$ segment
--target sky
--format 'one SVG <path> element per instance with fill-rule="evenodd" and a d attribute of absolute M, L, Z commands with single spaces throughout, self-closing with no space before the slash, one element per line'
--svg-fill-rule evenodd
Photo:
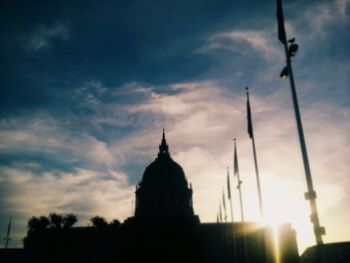
<path fill-rule="evenodd" d="M 249 87 L 266 223 L 275 224 L 288 221 L 296 231 L 300 253 L 315 242 L 309 218 L 309 205 L 304 199 L 306 184 L 288 80 L 280 79 L 279 74 L 285 63 L 283 45 L 278 41 L 274 1 L 193 0 L 189 1 L 22 1 L 14 0 L 1 2 L 0 86 L 0 235 L 5 236 L 9 216 L 13 217 L 11 246 L 19 248 L 26 233 L 26 223 L 31 216 L 47 215 L 52 212 L 77 214 L 81 226 L 87 225 L 91 216 L 100 215 L 109 220 L 116 218 L 122 221 L 132 215 L 135 186 L 141 180 L 145 167 L 155 159 L 164 127 L 172 158 L 182 166 L 194 190 L 194 210 L 203 222 L 215 222 L 226 179 L 226 166 L 232 172 L 233 138 L 237 138 L 237 148 L 246 221 L 259 220 L 259 210 L 251 141 L 247 133 L 245 87 Z M 350 185 L 349 141 L 350 127 L 350 47 L 350 0 L 285 0 L 284 5 L 287 38 L 295 37 L 300 49 L 292 61 L 307 146 L 321 223 L 326 229 L 325 242 L 350 241 L 349 221 Z M 240 220 L 238 193 L 234 189 L 233 202 L 235 219 Z M 231 176 L 232 190 L 237 181 Z"/>

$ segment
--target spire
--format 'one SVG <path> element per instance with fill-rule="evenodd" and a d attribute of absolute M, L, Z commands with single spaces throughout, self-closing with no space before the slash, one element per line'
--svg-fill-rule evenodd
<path fill-rule="evenodd" d="M 169 148 L 166 141 L 165 135 L 165 131 L 163 128 L 163 133 L 161 143 L 159 146 L 159 150 L 158 157 L 163 156 L 169 156 Z"/>

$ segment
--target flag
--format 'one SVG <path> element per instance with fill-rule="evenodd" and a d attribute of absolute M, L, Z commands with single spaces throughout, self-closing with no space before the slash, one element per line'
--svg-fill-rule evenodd
<path fill-rule="evenodd" d="M 228 191 L 227 189 L 228 195 L 228 199 L 231 199 L 231 195 L 230 182 L 229 174 L 229 170 L 227 170 L 227 187 Z"/>
<path fill-rule="evenodd" d="M 223 199 L 223 207 L 226 215 L 226 207 L 225 194 L 223 190 L 223 197 L 222 195 Z"/>
<path fill-rule="evenodd" d="M 12 217 L 10 217 L 8 226 L 7 231 L 7 236 L 3 239 L 5 239 L 5 248 L 9 247 L 8 246 L 9 241 L 11 240 L 10 236 L 11 228 L 12 221 Z"/>
<path fill-rule="evenodd" d="M 222 212 L 221 205 L 220 203 L 219 214 L 219 218 L 220 222 L 224 221 L 222 219 Z"/>
<path fill-rule="evenodd" d="M 286 34 L 284 24 L 284 18 L 282 4 L 282 0 L 277 0 L 277 9 L 276 13 L 278 26 L 278 38 L 281 42 L 283 44 L 287 44 Z"/>
<path fill-rule="evenodd" d="M 12 218 L 10 218 L 7 231 L 7 237 L 11 236 L 10 235 L 12 220 Z"/>
<path fill-rule="evenodd" d="M 237 176 L 239 172 L 238 161 L 236 146 L 236 141 L 234 144 L 234 176 Z"/>
<path fill-rule="evenodd" d="M 227 221 L 227 213 L 226 206 L 225 193 L 223 189 L 223 203 L 224 215 L 224 219 L 226 223 Z"/>
<path fill-rule="evenodd" d="M 247 89 L 247 123 L 248 121 L 247 127 L 248 133 L 250 138 L 252 139 L 254 137 L 253 132 L 253 128 L 251 116 L 251 112 L 249 98 L 248 87 Z"/>

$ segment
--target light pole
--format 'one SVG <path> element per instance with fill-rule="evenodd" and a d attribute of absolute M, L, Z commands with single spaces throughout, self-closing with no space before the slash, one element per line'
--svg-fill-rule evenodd
<path fill-rule="evenodd" d="M 308 190 L 305 194 L 305 199 L 309 200 L 311 212 L 310 219 L 313 225 L 314 231 L 315 236 L 317 245 L 323 244 L 323 240 L 321 236 L 325 234 L 325 228 L 320 225 L 319 217 L 317 208 L 316 199 L 316 192 L 314 189 L 311 172 L 307 151 L 304 135 L 301 117 L 299 107 L 295 85 L 291 61 L 291 58 L 297 54 L 298 46 L 295 42 L 295 38 L 291 39 L 287 41 L 287 36 L 284 27 L 284 19 L 283 15 L 282 2 L 281 0 L 277 0 L 277 10 L 278 28 L 278 32 L 279 40 L 283 43 L 286 57 L 286 65 L 282 71 L 280 77 L 285 79 L 289 78 L 293 103 L 297 126 L 304 167 L 305 174 L 307 186 L 307 190 Z"/>

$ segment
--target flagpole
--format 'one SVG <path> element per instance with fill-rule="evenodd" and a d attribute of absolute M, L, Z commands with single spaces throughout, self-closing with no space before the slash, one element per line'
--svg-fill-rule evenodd
<path fill-rule="evenodd" d="M 232 196 L 230 183 L 229 176 L 229 167 L 227 167 L 227 177 L 228 195 L 230 203 L 230 209 L 231 215 L 232 227 L 233 241 L 234 257 L 235 261 L 233 262 L 238 262 L 237 252 L 236 235 L 236 230 L 234 226 L 234 218 L 233 211 Z"/>
<path fill-rule="evenodd" d="M 244 217 L 243 202 L 241 188 L 242 181 L 240 180 L 240 176 L 238 164 L 238 160 L 236 142 L 236 138 L 234 138 L 234 153 L 233 164 L 234 176 L 237 176 L 238 183 L 237 188 L 239 190 L 240 204 L 241 213 L 241 217 L 243 232 L 244 251 L 245 259 L 245 263 L 249 262 L 248 255 L 247 250 L 248 252 L 246 238 L 246 234 L 244 231 L 244 224 L 245 222 Z"/>
<path fill-rule="evenodd" d="M 224 188 L 223 190 L 223 196 L 222 194 L 223 199 L 222 202 L 223 200 L 224 215 L 225 222 L 227 222 L 227 213 L 226 204 L 225 197 L 226 199 L 225 194 Z"/>
<path fill-rule="evenodd" d="M 10 237 L 11 227 L 12 221 L 12 217 L 10 217 L 7 230 L 7 236 L 4 238 L 5 242 L 5 249 L 9 248 L 8 247 L 8 244 L 11 239 Z"/>
<path fill-rule="evenodd" d="M 325 234 L 325 228 L 320 226 L 320 224 L 316 201 L 316 191 L 314 190 L 311 172 L 307 151 L 299 107 L 295 85 L 292 67 L 291 61 L 291 57 L 287 41 L 287 36 L 284 27 L 284 21 L 282 4 L 282 0 L 277 0 L 277 12 L 279 36 L 280 41 L 283 43 L 286 57 L 287 69 L 288 69 L 291 91 L 296 121 L 302 155 L 307 186 L 308 192 L 305 193 L 305 199 L 310 201 L 310 205 L 311 213 L 310 219 L 313 224 L 314 228 L 314 232 L 317 245 L 323 244 L 323 240 L 321 236 Z"/>
<path fill-rule="evenodd" d="M 264 217 L 264 213 L 263 206 L 261 189 L 259 172 L 257 158 L 255 142 L 255 139 L 253 129 L 253 125 L 251 117 L 250 105 L 249 98 L 249 91 L 248 87 L 246 87 L 247 103 L 248 123 L 248 131 L 249 135 L 252 140 L 252 144 L 254 159 L 255 171 L 257 183 L 258 196 L 259 200 L 260 216 L 261 221 L 263 221 Z"/>
<path fill-rule="evenodd" d="M 242 181 L 240 179 L 240 174 L 238 168 L 237 170 L 237 188 L 239 192 L 240 203 L 241 219 L 241 220 L 244 224 L 245 219 L 244 218 L 244 214 L 243 203 L 241 187 Z M 236 138 L 234 138 L 234 147 L 235 151 L 234 149 L 235 156 L 237 156 L 236 147 Z"/>
<path fill-rule="evenodd" d="M 222 211 L 221 207 L 221 203 L 220 201 L 219 210 L 219 221 L 222 223 L 223 222 L 222 217 Z"/>
<path fill-rule="evenodd" d="M 230 202 L 230 206 L 231 218 L 232 224 L 234 221 L 233 211 L 233 207 L 232 200 L 231 191 L 229 176 L 229 167 L 227 167 L 227 177 L 228 191 L 229 195 L 228 193 L 228 198 Z"/>

